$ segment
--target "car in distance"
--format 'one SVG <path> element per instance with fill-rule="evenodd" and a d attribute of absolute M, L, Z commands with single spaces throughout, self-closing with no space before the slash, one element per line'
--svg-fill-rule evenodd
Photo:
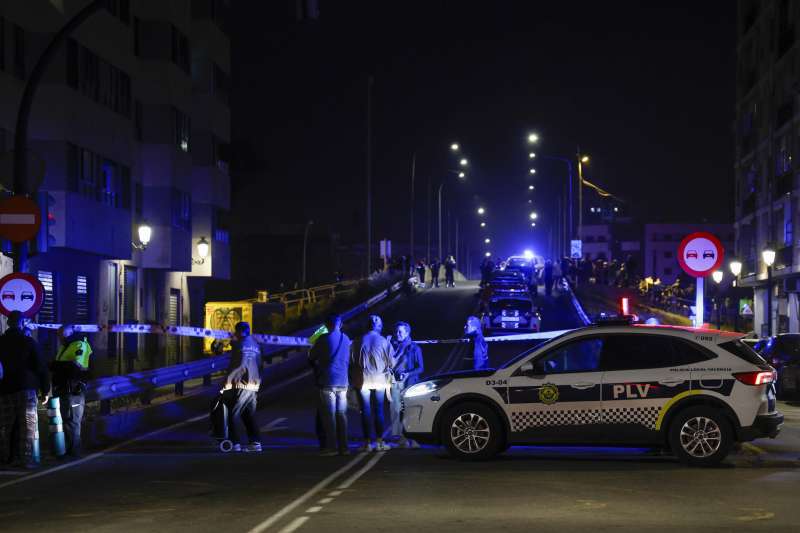
<path fill-rule="evenodd" d="M 466 460 L 488 459 L 514 445 L 606 445 L 662 448 L 671 451 L 683 464 L 706 467 L 721 462 L 736 443 L 779 434 L 784 418 L 776 409 L 775 370 L 740 340 L 740 334 L 695 328 L 629 325 L 588 326 L 569 331 L 523 353 L 497 369 L 444 374 L 413 385 L 404 391 L 403 406 L 404 435 L 417 441 L 444 445 L 453 456 Z"/>
<path fill-rule="evenodd" d="M 506 295 L 501 293 L 490 300 L 482 317 L 483 332 L 488 335 L 505 332 L 536 332 L 540 330 L 541 318 L 529 295 L 521 294 L 514 294 Z"/>

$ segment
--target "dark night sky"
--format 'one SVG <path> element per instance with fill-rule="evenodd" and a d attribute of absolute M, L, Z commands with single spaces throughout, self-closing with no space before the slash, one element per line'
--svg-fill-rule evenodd
<path fill-rule="evenodd" d="M 623 198 L 644 221 L 732 220 L 733 119 L 735 88 L 735 3 L 730 1 L 660 2 L 494 1 L 359 2 L 320 0 L 320 20 L 302 25 L 290 23 L 280 2 L 236 2 L 232 41 L 234 90 L 233 131 L 235 142 L 245 141 L 255 153 L 255 173 L 235 175 L 236 210 L 255 213 L 253 220 L 300 223 L 310 217 L 353 237 L 363 234 L 366 73 L 374 73 L 374 121 L 375 239 L 386 235 L 407 239 L 410 153 L 419 151 L 417 211 L 425 214 L 425 179 L 446 176 L 449 142 L 457 138 L 472 163 L 469 183 L 449 185 L 460 189 L 463 218 L 473 222 L 476 200 L 488 207 L 497 252 L 510 253 L 529 242 L 541 246 L 526 222 L 527 132 L 535 129 L 542 138 L 537 154 L 574 154 L 577 144 L 593 157 L 588 177 Z M 535 208 L 543 213 L 554 202 L 545 185 L 564 176 L 560 166 L 537 164 Z M 425 217 L 418 216 L 417 242 L 425 239 Z"/>

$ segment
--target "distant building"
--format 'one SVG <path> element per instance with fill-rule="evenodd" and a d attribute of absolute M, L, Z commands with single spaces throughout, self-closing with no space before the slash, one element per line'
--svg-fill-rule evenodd
<path fill-rule="evenodd" d="M 773 333 L 785 331 L 800 332 L 798 291 L 800 287 L 800 249 L 794 230 L 798 225 L 798 183 L 795 156 L 798 152 L 799 121 L 797 67 L 800 57 L 797 41 L 800 37 L 800 2 L 784 0 L 739 0 L 738 8 L 737 80 L 735 186 L 736 254 L 743 264 L 740 285 L 754 288 L 754 323 L 757 332 L 766 334 L 767 314 L 767 268 L 762 259 L 762 251 L 769 246 L 776 250 L 772 305 Z"/>
<path fill-rule="evenodd" d="M 44 162 L 45 173 L 38 198 L 49 220 L 29 265 L 46 287 L 46 298 L 38 319 L 43 322 L 201 324 L 205 280 L 230 277 L 229 236 L 223 221 L 229 208 L 228 146 L 230 141 L 229 83 L 230 47 L 225 22 L 228 2 L 220 0 L 171 0 L 167 2 L 136 2 L 111 0 L 105 9 L 89 18 L 57 52 L 34 99 L 29 133 L 31 150 Z M 55 34 L 88 0 L 61 2 L 42 0 L 8 0 L 0 4 L 0 117 L 0 153 L 13 149 L 13 132 L 20 94 L 36 60 Z M 191 344 L 180 338 L 115 337 L 99 334 L 93 340 L 97 353 L 112 356 L 125 352 L 129 361 L 144 350 L 152 358 L 140 364 L 157 365 L 178 362 Z M 144 251 L 131 245 L 139 243 L 138 228 L 145 224 L 152 228 L 152 239 Z M 196 245 L 205 238 L 211 253 L 202 261 Z"/>
<path fill-rule="evenodd" d="M 692 233 L 700 231 L 708 232 L 720 239 L 727 255 L 733 253 L 734 230 L 732 224 L 644 224 L 644 245 L 643 249 L 644 263 L 643 275 L 658 277 L 666 284 L 672 284 L 682 271 L 677 258 L 677 250 L 683 238 Z M 727 271 L 727 260 L 721 268 L 727 277 L 731 274 Z"/>

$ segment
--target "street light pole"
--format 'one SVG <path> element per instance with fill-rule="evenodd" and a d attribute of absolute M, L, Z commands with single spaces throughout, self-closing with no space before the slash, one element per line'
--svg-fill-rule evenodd
<path fill-rule="evenodd" d="M 442 191 L 444 186 L 444 182 L 443 180 L 438 189 L 438 257 L 439 261 L 441 261 L 442 253 Z"/>
<path fill-rule="evenodd" d="M 580 154 L 580 149 L 578 148 L 577 158 L 578 162 L 578 216 L 577 235 L 577 239 L 582 239 L 582 226 L 583 212 L 582 208 L 583 204 L 583 194 L 582 196 L 583 183 L 582 166 L 583 168 L 582 158 Z"/>
<path fill-rule="evenodd" d="M 767 269 L 767 318 L 768 332 L 767 336 L 771 338 L 773 329 L 772 322 L 772 266 L 768 264 Z"/>
<path fill-rule="evenodd" d="M 372 193 L 371 189 L 372 183 L 372 104 L 372 96 L 373 76 L 369 74 L 367 82 L 367 117 L 366 140 L 366 224 L 367 228 L 366 239 L 366 277 L 368 278 L 371 274 L 372 217 Z"/>
<path fill-rule="evenodd" d="M 301 278 L 302 282 L 301 288 L 306 289 L 307 258 L 307 247 L 308 237 L 310 229 L 313 224 L 313 220 L 309 220 L 306 224 L 304 234 L 303 246 L 302 263 L 302 274 Z"/>
<path fill-rule="evenodd" d="M 415 178 L 416 156 L 416 152 L 414 152 L 412 156 L 411 173 L 410 202 L 410 247 L 409 262 L 413 261 L 413 258 L 415 254 L 414 249 L 414 231 L 415 227 L 414 216 L 415 192 Z"/>

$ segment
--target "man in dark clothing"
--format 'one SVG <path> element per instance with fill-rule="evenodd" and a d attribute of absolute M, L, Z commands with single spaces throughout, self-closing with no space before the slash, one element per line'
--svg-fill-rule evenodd
<path fill-rule="evenodd" d="M 554 283 L 553 269 L 553 265 L 552 261 L 548 259 L 545 263 L 543 270 L 544 283 L 545 287 L 545 293 L 548 297 L 552 296 L 552 291 Z"/>
<path fill-rule="evenodd" d="M 394 382 L 391 387 L 391 399 L 390 406 L 392 434 L 399 439 L 399 446 L 404 447 L 417 447 L 420 446 L 413 441 L 407 440 L 403 435 L 403 430 L 401 417 L 402 405 L 402 392 L 407 388 L 417 383 L 424 369 L 422 352 L 418 344 L 411 340 L 411 326 L 405 322 L 397 322 L 395 334 L 390 341 L 395 350 L 395 364 L 393 368 Z"/>
<path fill-rule="evenodd" d="M 13 311 L 8 318 L 8 329 L 0 339 L 0 363 L 3 369 L 3 376 L 0 382 L 0 462 L 10 462 L 14 452 L 22 466 L 30 468 L 37 466 L 33 460 L 33 446 L 38 433 L 37 398 L 38 389 L 46 403 L 50 386 L 50 377 L 36 341 L 24 335 L 22 314 L 18 311 Z M 12 436 L 17 434 L 18 442 L 12 444 Z"/>
<path fill-rule="evenodd" d="M 455 258 L 451 254 L 445 261 L 444 265 L 445 271 L 446 283 L 446 287 L 455 287 L 454 279 L 454 275 L 456 264 Z"/>
<path fill-rule="evenodd" d="M 425 278 L 426 266 L 424 261 L 420 260 L 417 264 L 416 268 L 419 280 L 419 284 L 424 288 L 425 284 Z"/>
<path fill-rule="evenodd" d="M 347 440 L 347 392 L 349 384 L 349 367 L 351 355 L 351 340 L 341 331 L 342 319 L 340 315 L 331 315 L 326 322 L 328 333 L 321 335 L 309 353 L 309 360 L 315 372 L 318 389 L 318 406 L 326 439 L 325 448 L 322 452 L 323 456 L 349 455 Z"/>
<path fill-rule="evenodd" d="M 488 358 L 488 344 L 483 336 L 480 319 L 474 316 L 469 316 L 465 326 L 465 336 L 473 342 L 473 370 L 480 370 L 488 368 L 489 359 Z"/>
<path fill-rule="evenodd" d="M 438 258 L 437 258 L 432 261 L 430 265 L 431 273 L 431 287 L 439 288 L 439 277 L 441 266 L 441 264 Z"/>
<path fill-rule="evenodd" d="M 231 414 L 228 419 L 229 433 L 230 440 L 234 442 L 234 451 L 262 452 L 259 429 L 255 421 L 255 413 L 257 406 L 257 396 L 261 381 L 260 373 L 261 365 L 261 357 L 259 344 L 250 336 L 250 325 L 245 322 L 238 322 L 235 327 L 235 331 L 232 343 L 231 359 L 223 392 L 223 399 L 226 403 Z M 244 448 L 238 437 L 237 420 L 244 424 L 249 442 Z"/>
<path fill-rule="evenodd" d="M 74 331 L 73 326 L 67 325 L 62 328 L 60 335 L 62 344 L 56 357 L 51 366 L 53 386 L 53 394 L 58 397 L 63 424 L 67 455 L 74 457 L 80 457 L 81 440 L 80 433 L 85 404 L 84 394 L 89 374 L 89 361 L 92 351 L 87 339 Z"/>

